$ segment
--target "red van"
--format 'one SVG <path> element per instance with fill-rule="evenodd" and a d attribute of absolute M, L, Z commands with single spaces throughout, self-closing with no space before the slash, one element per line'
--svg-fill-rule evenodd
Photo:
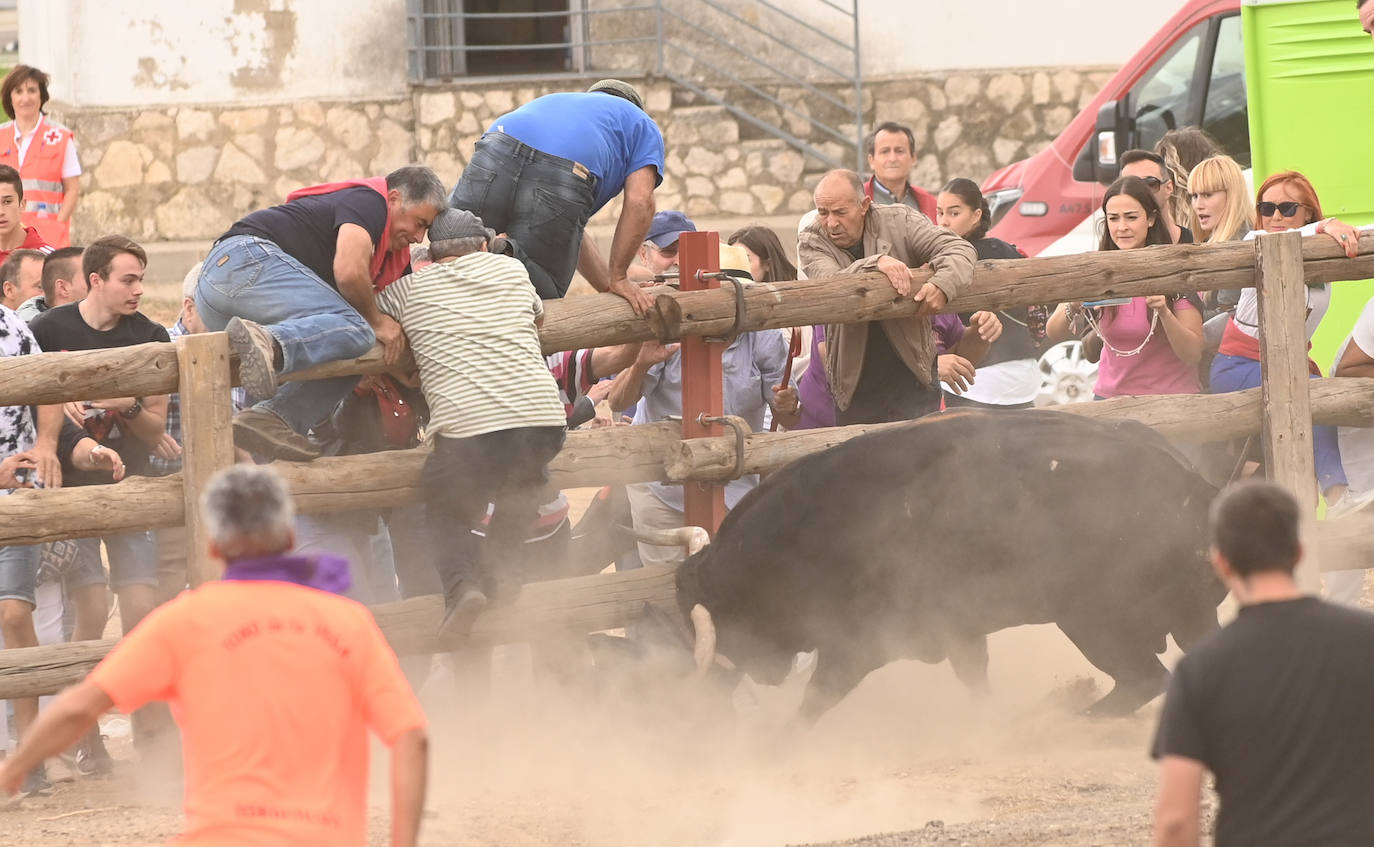
<path fill-rule="evenodd" d="M 1116 177 L 1115 155 L 1131 148 L 1151 148 L 1169 128 L 1202 126 L 1246 169 L 1250 166 L 1250 145 L 1239 0 L 1191 0 L 1135 54 L 1049 146 L 1033 157 L 1009 165 L 990 176 L 982 187 L 991 209 L 994 225 L 989 234 L 1019 246 L 1028 255 L 1057 255 L 1097 249 L 1092 214 L 1100 205 L 1104 187 Z"/>

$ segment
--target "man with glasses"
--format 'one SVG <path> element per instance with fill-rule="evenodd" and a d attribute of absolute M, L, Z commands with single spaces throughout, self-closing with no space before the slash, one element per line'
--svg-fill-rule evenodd
<path fill-rule="evenodd" d="M 644 241 L 638 253 L 636 263 L 631 266 L 628 276 L 635 282 L 650 282 L 656 275 L 675 274 L 678 270 L 678 243 L 681 233 L 698 231 L 694 223 L 681 211 L 662 211 L 654 215 Z"/>
<path fill-rule="evenodd" d="M 1170 200 L 1176 189 L 1174 182 L 1163 157 L 1153 152 L 1140 149 L 1134 149 L 1125 152 L 1120 158 L 1121 166 L 1120 175 L 1137 177 L 1146 183 L 1155 198 L 1168 229 L 1173 243 L 1194 243 L 1194 237 L 1191 231 L 1174 220 Z"/>

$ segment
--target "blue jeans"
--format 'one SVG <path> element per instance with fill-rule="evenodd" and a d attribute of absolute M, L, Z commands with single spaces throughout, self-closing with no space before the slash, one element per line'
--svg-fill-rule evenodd
<path fill-rule="evenodd" d="M 8 599 L 21 600 L 32 606 L 36 606 L 35 595 L 36 581 L 39 559 L 39 547 L 35 545 L 13 545 L 0 547 L 0 600 Z"/>
<path fill-rule="evenodd" d="M 109 563 L 109 585 L 116 590 L 133 585 L 158 586 L 158 568 L 156 544 L 153 532 L 144 530 L 112 535 L 101 538 L 93 537 L 74 539 L 78 552 L 75 560 L 63 576 L 63 584 L 67 589 L 106 584 L 106 577 L 99 544 L 104 541 Z"/>
<path fill-rule="evenodd" d="M 1240 356 L 1217 354 L 1212 363 L 1210 393 L 1223 393 L 1259 387 L 1261 383 L 1262 368 L 1259 361 Z M 1324 425 L 1313 425 L 1314 458 L 1316 473 L 1321 490 L 1325 491 L 1335 485 L 1345 485 L 1347 481 L 1341 460 L 1336 427 Z"/>
<path fill-rule="evenodd" d="M 263 324 L 281 346 L 283 357 L 282 373 L 290 373 L 328 362 L 356 358 L 367 352 L 375 342 L 375 334 L 361 315 L 328 283 L 272 242 L 251 236 L 234 236 L 217 243 L 206 257 L 196 291 L 195 303 L 208 330 L 221 332 L 233 316 Z M 271 411 L 287 422 L 298 433 L 305 434 L 330 414 L 339 401 L 357 384 L 358 378 L 353 376 L 282 384 L 275 398 L 258 402 L 255 408 Z"/>
<path fill-rule="evenodd" d="M 321 514 L 297 516 L 297 538 L 296 553 L 332 553 L 349 559 L 353 585 L 346 596 L 366 605 L 398 601 L 397 579 L 389 544 L 378 544 L 378 533 L 386 533 L 386 527 L 379 525 L 377 512 L 368 510 Z"/>
<path fill-rule="evenodd" d="M 541 299 L 559 299 L 566 293 L 577 264 L 585 225 L 595 209 L 598 178 L 577 163 L 536 150 L 501 132 L 488 132 L 477 142 L 473 156 L 450 195 L 450 206 L 476 213 L 488 227 L 507 234 L 524 252 L 522 260 Z"/>

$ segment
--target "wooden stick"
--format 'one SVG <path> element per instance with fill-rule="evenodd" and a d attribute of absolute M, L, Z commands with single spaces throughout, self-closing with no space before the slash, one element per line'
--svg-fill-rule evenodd
<path fill-rule="evenodd" d="M 72 817 L 122 810 L 123 806 L 111 806 L 92 809 L 80 809 L 51 816 L 39 817 L 35 820 L 42 822 L 50 822 Z"/>

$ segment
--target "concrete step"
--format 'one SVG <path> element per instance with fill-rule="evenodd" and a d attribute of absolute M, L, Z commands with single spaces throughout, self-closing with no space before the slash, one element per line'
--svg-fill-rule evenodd
<path fill-rule="evenodd" d="M 148 256 L 148 266 L 145 272 L 145 285 L 156 288 L 166 296 L 177 296 L 187 271 L 207 255 L 212 245 L 211 241 L 169 241 L 142 244 Z"/>

